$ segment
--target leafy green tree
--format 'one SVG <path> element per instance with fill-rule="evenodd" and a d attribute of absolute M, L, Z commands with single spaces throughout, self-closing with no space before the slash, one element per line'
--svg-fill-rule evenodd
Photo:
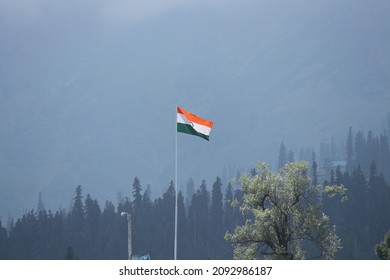
<path fill-rule="evenodd" d="M 259 164 L 257 168 L 258 173 L 255 177 L 242 176 L 240 180 L 241 188 L 244 194 L 242 204 L 240 208 L 242 213 L 249 215 L 244 225 L 237 226 L 233 234 L 227 233 L 224 237 L 234 246 L 234 259 L 253 259 L 263 257 L 270 259 L 305 259 L 304 247 L 313 246 L 316 250 L 315 254 L 329 259 L 333 258 L 335 254 L 341 247 L 341 242 L 334 229 L 329 227 L 329 218 L 321 211 L 320 196 L 320 186 L 311 186 L 308 174 L 308 162 L 293 162 L 287 164 L 277 173 L 271 172 L 266 164 Z M 325 187 L 325 191 L 331 195 L 345 193 L 345 188 L 341 186 Z"/>
<path fill-rule="evenodd" d="M 234 210 L 231 204 L 232 204 L 233 200 L 233 196 L 232 187 L 231 183 L 229 183 L 226 189 L 224 203 L 224 225 L 225 231 L 227 230 L 229 231 L 234 229 L 232 221 L 233 221 Z"/>
<path fill-rule="evenodd" d="M 233 228 L 237 225 L 242 225 L 244 222 L 246 218 L 242 214 L 239 207 L 236 207 L 242 204 L 243 200 L 243 195 L 244 195 L 243 191 L 239 188 L 238 188 L 234 190 L 233 199 L 231 203 L 231 206 L 233 206 L 233 215 L 232 224 Z"/>
<path fill-rule="evenodd" d="M 234 221 L 234 208 L 232 206 L 233 199 L 232 184 L 228 183 L 225 193 L 223 204 L 224 226 L 224 232 L 229 232 L 233 231 L 235 226 Z M 233 258 L 232 249 L 229 243 L 225 241 L 223 248 L 223 258 L 227 259 L 231 259 Z"/>
<path fill-rule="evenodd" d="M 383 241 L 380 242 L 376 247 L 375 252 L 378 257 L 383 260 L 390 260 L 390 230 L 385 236 Z"/>

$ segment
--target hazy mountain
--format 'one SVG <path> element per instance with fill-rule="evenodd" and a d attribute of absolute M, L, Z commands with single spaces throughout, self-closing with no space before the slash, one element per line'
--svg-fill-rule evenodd
<path fill-rule="evenodd" d="M 239 4 L 214 0 L 194 1 L 168 1 L 163 5 L 146 6 L 139 0 L 134 8 L 122 0 L 114 7 L 102 0 L 85 5 L 71 1 L 67 5 L 40 0 L 32 1 L 30 6 L 21 7 L 8 0 L 0 2 L 0 192 L 0 214 L 4 221 L 8 214 L 19 215 L 22 211 L 36 207 L 39 191 L 43 191 L 43 200 L 47 208 L 69 207 L 75 186 L 80 185 L 100 200 L 115 200 L 119 190 L 127 196 L 134 177 L 138 176 L 144 186 L 151 183 L 153 195 L 159 195 L 174 176 L 175 136 L 175 104 L 215 122 L 209 142 L 186 135 L 178 135 L 179 180 L 184 184 L 191 175 L 199 185 L 203 177 L 210 185 L 226 166 L 233 165 L 244 169 L 261 160 L 274 165 L 282 137 L 292 150 L 305 145 L 317 146 L 320 140 L 329 140 L 333 136 L 341 142 L 345 137 L 349 126 L 366 129 L 376 129 L 390 105 L 390 21 L 388 15 L 390 1 L 309 1 L 244 1 Z"/>

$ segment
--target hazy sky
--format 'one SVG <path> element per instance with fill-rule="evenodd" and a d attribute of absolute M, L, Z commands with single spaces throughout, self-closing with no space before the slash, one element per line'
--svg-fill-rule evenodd
<path fill-rule="evenodd" d="M 108 24 L 134 24 L 160 16 L 174 9 L 185 9 L 193 7 L 220 8 L 225 8 L 237 4 L 238 1 L 228 0 L 132 0 L 85 0 L 81 1 L 73 0 L 62 1 L 54 0 L 0 0 L 0 19 L 3 24 L 11 25 L 29 25 L 48 17 L 55 15 L 65 15 L 70 16 L 74 15 L 91 17 L 95 17 L 99 20 Z M 253 0 L 239 1 L 241 6 L 245 2 L 250 2 Z"/>
<path fill-rule="evenodd" d="M 100 200 L 114 200 L 118 191 L 126 192 L 133 177 L 138 176 L 144 185 L 152 184 L 156 197 L 174 175 L 174 141 L 173 126 L 174 104 L 215 122 L 210 143 L 183 135 L 179 136 L 179 158 L 181 169 L 179 179 L 185 184 L 189 176 L 196 180 L 206 179 L 209 185 L 225 169 L 235 177 L 237 169 L 244 170 L 259 161 L 275 164 L 281 139 L 285 139 L 286 146 L 297 154 L 301 147 L 316 147 L 323 141 L 333 139 L 341 146 L 350 125 L 355 129 L 376 129 L 389 107 L 389 39 L 388 0 L 363 1 L 358 0 L 53 0 L 0 0 L 0 198 L 0 217 L 17 210 L 35 207 L 39 191 L 44 190 L 45 207 L 55 209 L 61 204 L 66 207 L 79 183 Z M 232 175 L 226 174 L 226 182 Z"/>

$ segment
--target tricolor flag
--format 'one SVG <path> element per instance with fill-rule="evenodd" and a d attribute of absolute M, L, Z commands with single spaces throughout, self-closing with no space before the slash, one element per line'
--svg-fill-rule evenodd
<path fill-rule="evenodd" d="M 203 138 L 207 140 L 209 140 L 209 136 L 213 123 L 212 121 L 203 119 L 179 107 L 177 107 L 177 131 L 180 132 L 198 136 Z"/>

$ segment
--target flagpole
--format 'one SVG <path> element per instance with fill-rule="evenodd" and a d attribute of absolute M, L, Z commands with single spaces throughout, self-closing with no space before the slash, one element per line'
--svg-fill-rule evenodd
<path fill-rule="evenodd" d="M 177 107 L 176 105 L 175 120 L 175 167 L 175 215 L 174 244 L 174 260 L 177 260 L 177 238 L 178 218 L 178 181 L 177 176 L 178 178 L 177 172 L 177 168 L 178 166 L 177 161 L 178 156 L 177 155 L 177 141 L 178 143 L 177 136 Z"/>

